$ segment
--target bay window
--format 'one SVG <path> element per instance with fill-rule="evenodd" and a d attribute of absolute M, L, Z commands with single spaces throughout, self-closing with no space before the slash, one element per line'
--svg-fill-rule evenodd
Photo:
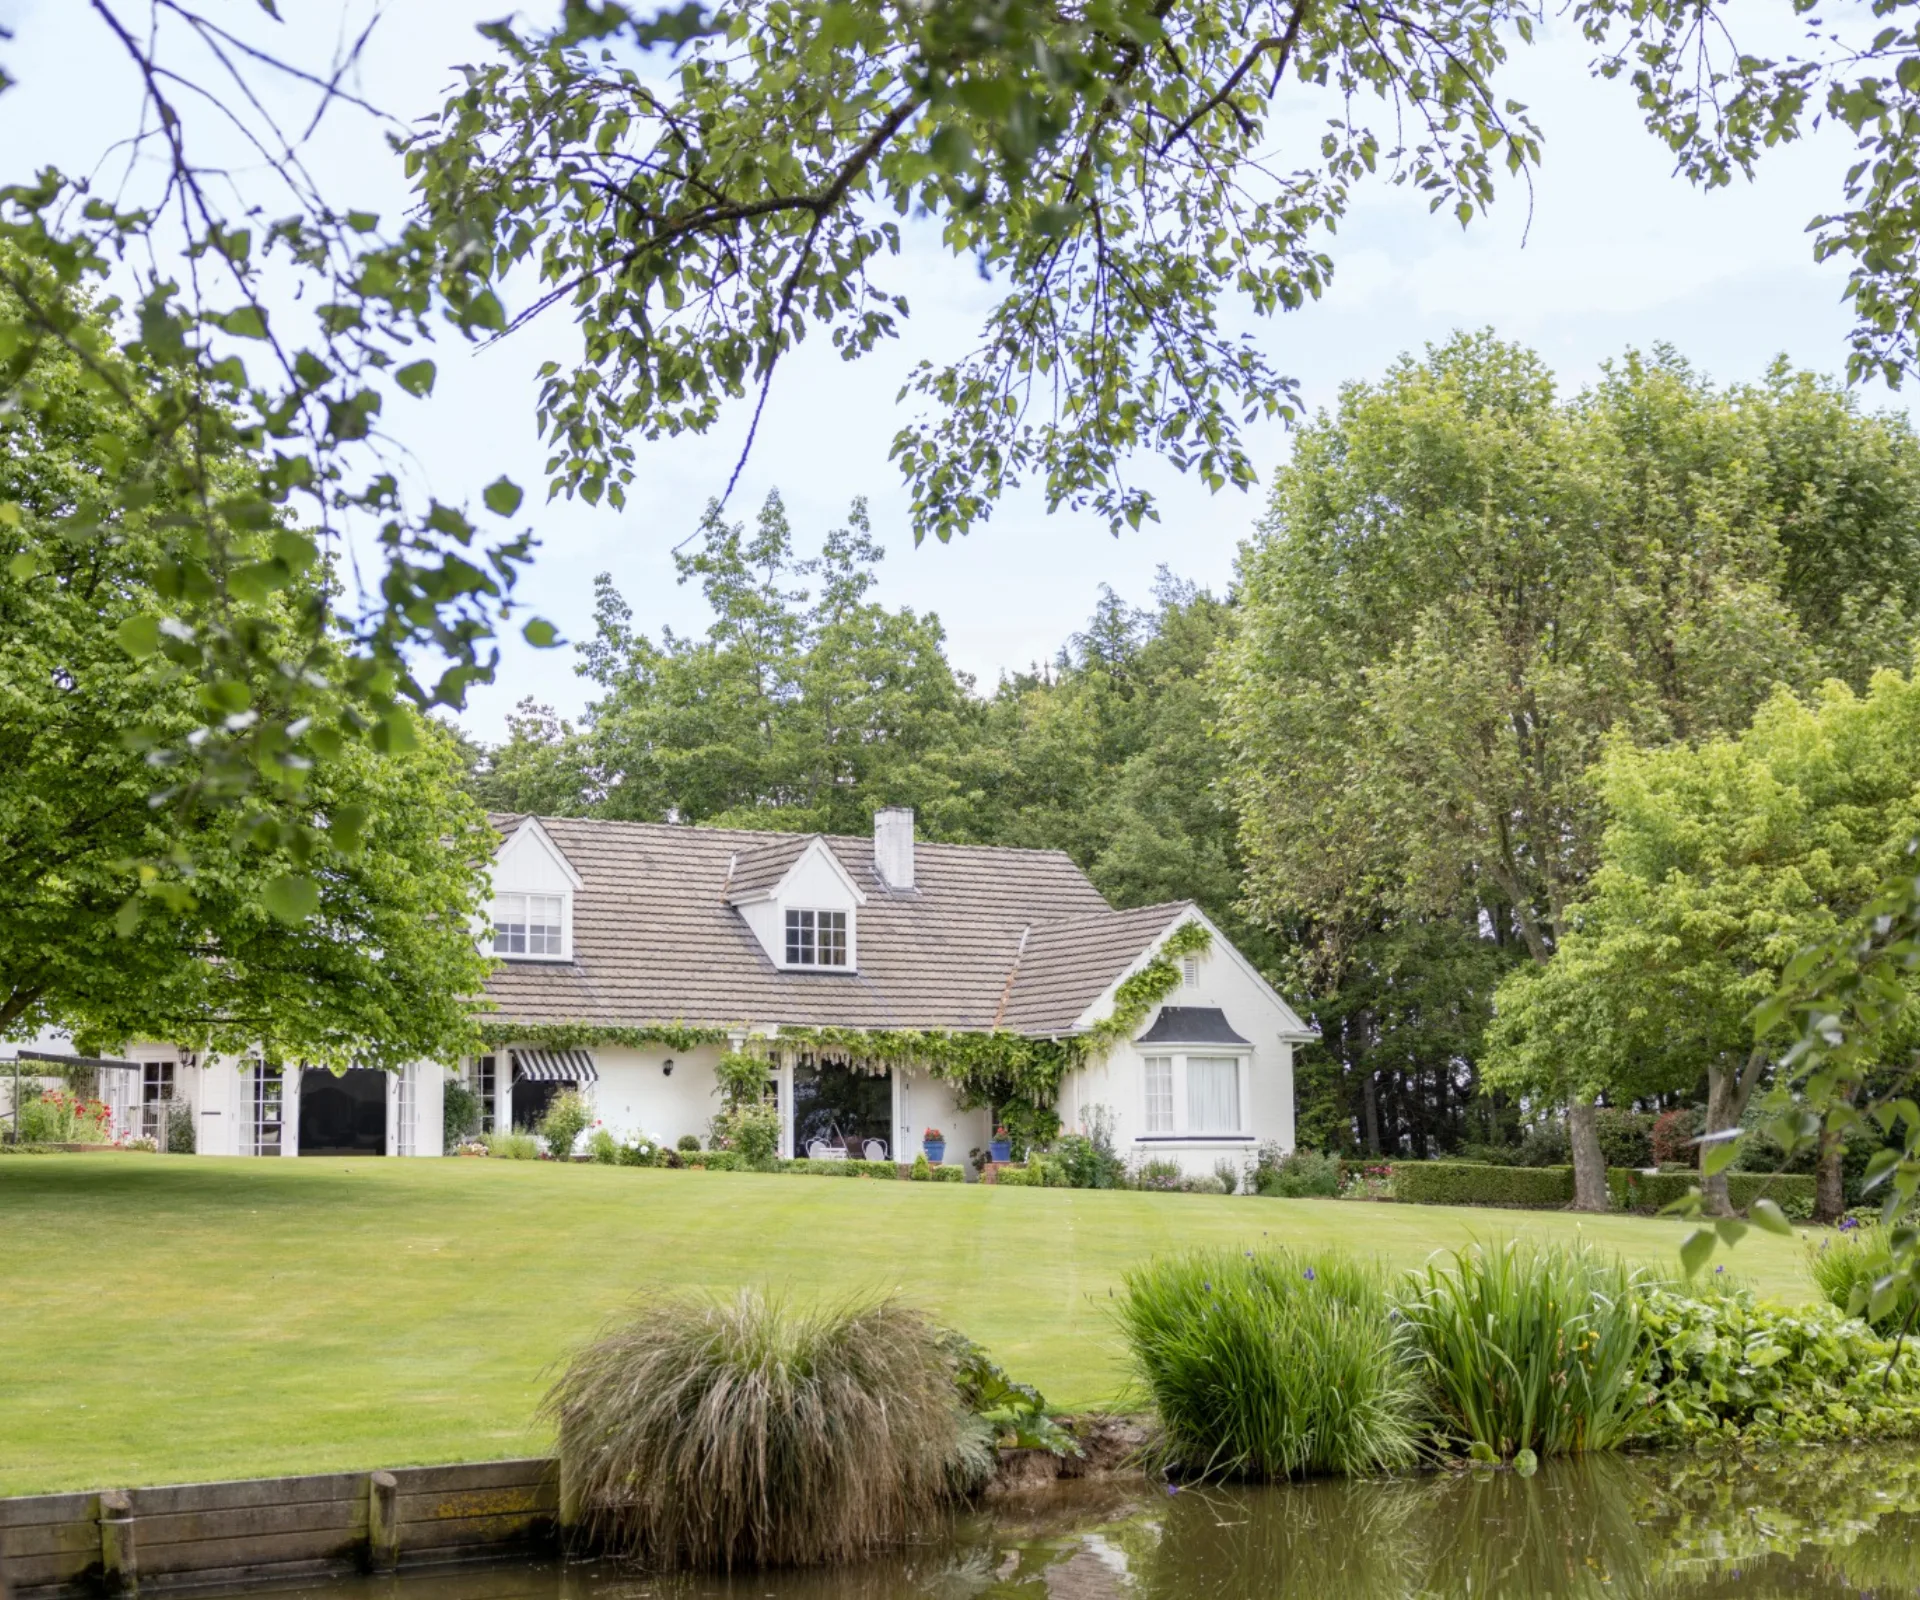
<path fill-rule="evenodd" d="M 1206 1054 L 1176 1050 L 1172 1053 L 1142 1056 L 1142 1138 L 1177 1142 L 1189 1139 L 1247 1139 L 1245 1072 L 1251 1063 L 1249 1054 Z"/>

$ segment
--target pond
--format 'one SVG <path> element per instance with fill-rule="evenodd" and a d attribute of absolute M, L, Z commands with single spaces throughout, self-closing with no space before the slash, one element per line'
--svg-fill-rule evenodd
<path fill-rule="evenodd" d="M 1136 1481 L 1076 1484 L 966 1518 L 939 1536 L 884 1560 L 833 1571 L 667 1579 L 636 1574 L 609 1563 L 524 1563 L 271 1590 L 273 1594 L 325 1600 L 824 1600 L 1353 1600 L 1518 1596 L 1695 1597 L 1920 1596 L 1920 1448 L 1775 1451 L 1745 1459 L 1701 1455 L 1615 1456 L 1551 1463 L 1530 1480 L 1508 1473 L 1444 1474 L 1385 1482 L 1336 1481 L 1265 1488 L 1146 1489 Z"/>

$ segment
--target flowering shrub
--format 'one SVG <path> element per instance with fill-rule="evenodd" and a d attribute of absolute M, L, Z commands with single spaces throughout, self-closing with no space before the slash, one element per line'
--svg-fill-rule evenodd
<path fill-rule="evenodd" d="M 1343 1174 L 1339 1193 L 1341 1198 L 1360 1200 L 1390 1200 L 1394 1198 L 1394 1167 L 1389 1163 L 1377 1163 L 1359 1167 L 1348 1167 Z"/>
<path fill-rule="evenodd" d="M 85 1099 L 57 1090 L 50 1090 L 32 1099 L 24 1099 L 19 1108 L 19 1138 L 22 1143 L 104 1144 L 112 1141 L 111 1116 L 105 1103 L 96 1099 Z"/>
<path fill-rule="evenodd" d="M 1903 1347 L 1829 1305 L 1785 1309 L 1761 1303 L 1745 1290 L 1696 1295 L 1658 1290 L 1644 1294 L 1641 1313 L 1653 1351 L 1651 1431 L 1663 1443 L 1739 1438 L 1751 1442 L 1803 1443 L 1856 1438 L 1920 1436 L 1920 1356 L 1909 1342 Z"/>
<path fill-rule="evenodd" d="M 923 1143 L 945 1143 L 945 1136 L 942 1130 L 935 1127 L 929 1127 L 923 1130 Z"/>
<path fill-rule="evenodd" d="M 537 1131 L 544 1138 L 549 1152 L 555 1159 L 570 1160 L 576 1142 L 581 1134 L 594 1120 L 591 1104 L 578 1090 L 567 1089 L 556 1095 L 550 1103 Z"/>
<path fill-rule="evenodd" d="M 1133 1174 L 1133 1186 L 1139 1189 L 1172 1192 L 1180 1189 L 1184 1175 L 1178 1163 L 1168 1159 L 1157 1158 L 1144 1161 Z"/>
<path fill-rule="evenodd" d="M 617 1164 L 628 1166 L 647 1167 L 664 1165 L 668 1147 L 647 1133 L 640 1133 L 623 1142 L 617 1153 Z"/>

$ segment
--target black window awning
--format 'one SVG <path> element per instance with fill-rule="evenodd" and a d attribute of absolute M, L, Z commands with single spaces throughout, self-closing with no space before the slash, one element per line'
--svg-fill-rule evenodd
<path fill-rule="evenodd" d="M 563 1049 L 547 1050 L 515 1049 L 509 1051 L 514 1076 L 521 1081 L 545 1081 L 584 1084 L 597 1082 L 598 1074 L 591 1053 L 583 1049 Z"/>
<path fill-rule="evenodd" d="M 1134 1042 L 1140 1045 L 1220 1045 L 1246 1047 L 1251 1043 L 1237 1033 L 1219 1008 L 1166 1006 L 1162 1008 L 1151 1027 Z"/>

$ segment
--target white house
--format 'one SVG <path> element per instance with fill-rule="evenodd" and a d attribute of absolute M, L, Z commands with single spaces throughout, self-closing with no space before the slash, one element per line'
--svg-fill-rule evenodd
<path fill-rule="evenodd" d="M 1119 989 L 1187 922 L 1209 928 L 1209 948 L 1182 961 L 1180 986 L 1106 1053 L 1066 1075 L 1057 1109 L 1070 1130 L 1105 1112 L 1124 1156 L 1165 1156 L 1198 1175 L 1266 1140 L 1293 1145 L 1293 1046 L 1313 1037 L 1295 1013 L 1195 906 L 1185 902 L 1116 911 L 1063 852 L 916 843 L 911 810 L 881 809 L 871 839 L 766 833 L 579 819 L 496 818 L 506 838 L 495 866 L 493 1029 L 502 1046 L 464 1066 L 491 1128 L 531 1124 L 563 1083 L 580 1087 L 615 1134 L 704 1135 L 718 1106 L 713 1066 L 724 1049 L 750 1039 L 774 1061 L 786 1154 L 824 1139 L 910 1161 L 929 1126 L 945 1133 L 949 1161 L 989 1144 L 992 1112 L 960 1109 L 949 1083 L 915 1063 L 819 1047 L 801 1029 L 978 1032 L 1067 1041 L 1112 1014 Z M 688 1024 L 725 1032 L 730 1040 L 679 1048 L 644 1035 Z"/>
<path fill-rule="evenodd" d="M 459 1064 L 418 1063 L 402 1073 L 276 1072 L 251 1059 L 202 1061 L 169 1045 L 139 1044 L 123 1053 L 143 1070 L 102 1074 L 120 1127 L 150 1133 L 177 1103 L 190 1113 L 201 1154 L 441 1155 L 444 1084 L 458 1075 L 479 1095 L 485 1129 L 534 1125 L 562 1087 L 579 1088 L 615 1135 L 706 1136 L 718 1107 L 715 1067 L 724 1050 L 744 1045 L 768 1053 L 777 1085 L 784 1154 L 822 1143 L 911 1161 L 929 1127 L 945 1133 L 949 1162 L 989 1145 L 993 1111 L 961 1108 L 954 1088 L 922 1063 L 844 1044 L 846 1038 L 931 1030 L 1068 1042 L 1112 1017 L 1121 987 L 1190 922 L 1209 928 L 1209 947 L 1181 959 L 1179 986 L 1108 1047 L 1065 1075 L 1057 1109 L 1068 1130 L 1108 1120 L 1127 1158 L 1167 1157 L 1198 1176 L 1264 1142 L 1294 1143 L 1293 1046 L 1313 1037 L 1286 1003 L 1191 903 L 1114 910 L 1063 852 L 916 843 L 911 810 L 879 810 L 871 839 L 573 819 L 496 817 L 503 839 L 493 870 L 488 1031 L 499 1045 Z M 833 1049 L 806 1035 L 810 1029 L 842 1030 Z"/>

